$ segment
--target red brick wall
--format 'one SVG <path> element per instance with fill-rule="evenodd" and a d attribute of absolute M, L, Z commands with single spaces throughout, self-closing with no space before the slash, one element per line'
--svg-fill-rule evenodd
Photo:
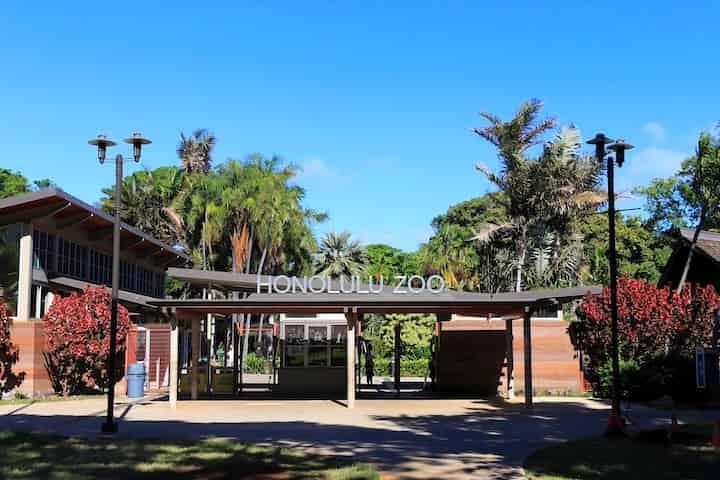
<path fill-rule="evenodd" d="M 567 322 L 562 320 L 538 320 L 531 322 L 532 344 L 533 387 L 536 392 L 549 391 L 582 391 L 583 385 L 578 360 L 567 333 Z M 505 330 L 505 321 L 462 317 L 443 324 L 443 331 L 492 331 Z M 514 384 L 516 392 L 524 389 L 524 353 L 522 319 L 513 320 Z M 505 368 L 502 368 L 498 381 L 500 393 L 505 391 Z M 494 352 L 488 351 L 484 355 L 488 364 L 496 363 Z M 440 357 L 448 354 L 444 351 Z"/>
<path fill-rule="evenodd" d="M 44 347 L 45 339 L 43 322 L 37 320 L 23 321 L 13 320 L 10 330 L 11 340 L 19 347 L 19 361 L 14 365 L 14 370 L 18 372 L 25 372 L 25 378 L 18 390 L 28 395 L 43 395 L 52 393 L 52 389 L 42 354 Z"/>

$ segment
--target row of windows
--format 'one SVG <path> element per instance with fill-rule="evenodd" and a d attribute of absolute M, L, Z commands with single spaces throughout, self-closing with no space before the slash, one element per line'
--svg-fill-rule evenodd
<path fill-rule="evenodd" d="M 285 324 L 285 340 L 283 360 L 284 367 L 341 367 L 346 365 L 346 325 L 291 325 Z"/>
<path fill-rule="evenodd" d="M 93 249 L 75 243 L 58 236 L 35 230 L 33 233 L 34 267 L 98 284 L 111 285 L 112 271 L 112 257 Z M 121 261 L 120 266 L 120 289 L 158 298 L 164 297 L 164 273 L 151 271 L 135 264 Z"/>

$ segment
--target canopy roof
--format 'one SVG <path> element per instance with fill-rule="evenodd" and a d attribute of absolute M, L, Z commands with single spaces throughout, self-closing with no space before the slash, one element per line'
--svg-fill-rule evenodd
<path fill-rule="evenodd" d="M 425 291 L 418 293 L 395 293 L 393 287 L 386 287 L 379 293 L 256 293 L 258 280 L 265 285 L 275 277 L 173 268 L 168 270 L 168 275 L 180 279 L 188 280 L 195 285 L 224 287 L 230 290 L 239 289 L 250 293 L 243 299 L 173 299 L 150 301 L 151 305 L 174 308 L 185 313 L 345 313 L 350 311 L 361 313 L 457 313 L 471 315 L 521 316 L 526 307 L 532 308 L 549 303 L 565 303 L 582 297 L 588 293 L 599 294 L 602 288 L 598 286 L 501 293 L 485 293 L 446 291 L 439 293 Z"/>
<path fill-rule="evenodd" d="M 92 241 L 112 239 L 114 217 L 92 206 L 56 187 L 52 187 L 0 200 L 0 227 L 9 224 L 42 220 L 54 222 L 57 228 L 61 229 L 81 225 Z M 121 222 L 121 246 L 123 250 L 134 250 L 139 257 L 151 257 L 162 265 L 184 265 L 191 261 L 187 255 L 170 245 L 164 243 L 128 224 Z"/>

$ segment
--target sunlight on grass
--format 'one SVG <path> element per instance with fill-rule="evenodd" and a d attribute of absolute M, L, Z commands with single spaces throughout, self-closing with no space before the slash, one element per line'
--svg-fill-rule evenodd
<path fill-rule="evenodd" d="M 707 425 L 684 426 L 674 437 L 676 441 L 672 444 L 662 440 L 656 440 L 647 435 L 642 435 L 638 438 L 609 439 L 601 437 L 572 441 L 540 449 L 527 458 L 524 465 L 525 472 L 530 479 L 551 480 L 579 479 L 602 480 L 639 480 L 650 479 L 655 480 L 716 478 L 720 469 L 720 453 L 709 444 L 711 431 L 711 427 Z"/>
<path fill-rule="evenodd" d="M 0 478 L 11 480 L 43 478 L 76 480 L 98 478 L 109 479 L 153 479 L 176 478 L 185 479 L 210 478 L 250 478 L 259 474 L 286 474 L 290 478 L 346 480 L 378 479 L 379 475 L 369 466 L 361 464 L 350 464 L 335 459 L 289 449 L 245 444 L 229 439 L 207 439 L 194 442 L 187 441 L 98 439 L 92 440 L 22 433 L 0 432 L 0 449 L 4 458 L 0 465 Z"/>

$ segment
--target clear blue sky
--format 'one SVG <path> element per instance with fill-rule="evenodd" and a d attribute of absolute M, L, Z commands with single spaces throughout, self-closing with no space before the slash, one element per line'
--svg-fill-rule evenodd
<path fill-rule="evenodd" d="M 460 2 L 446 1 L 382 2 L 240 1 L 224 2 L 124 2 L 115 5 L 99 2 L 31 2 L 4 0 L 0 6 L 0 129 L 3 133 L 1 166 L 21 171 L 31 179 L 49 177 L 68 192 L 94 203 L 102 187 L 112 183 L 113 168 L 99 166 L 86 140 L 103 131 L 116 140 L 138 130 L 155 141 L 144 153 L 143 164 L 151 168 L 176 162 L 175 150 L 179 132 L 208 127 L 218 138 L 216 162 L 254 152 L 277 154 L 306 168 L 299 181 L 308 190 L 307 205 L 328 211 L 332 219 L 318 231 L 349 229 L 364 242 L 384 242 L 410 250 L 428 238 L 430 220 L 451 204 L 482 194 L 491 188 L 473 166 L 478 161 L 497 166 L 495 152 L 468 129 L 484 124 L 476 113 L 485 109 L 509 117 L 521 100 L 534 97 L 544 100 L 547 112 L 563 123 L 576 123 L 586 138 L 601 130 L 637 145 L 618 181 L 624 189 L 673 173 L 682 158 L 692 151 L 695 135 L 720 121 L 718 38 L 719 3 L 710 1 L 598 2 Z"/>

